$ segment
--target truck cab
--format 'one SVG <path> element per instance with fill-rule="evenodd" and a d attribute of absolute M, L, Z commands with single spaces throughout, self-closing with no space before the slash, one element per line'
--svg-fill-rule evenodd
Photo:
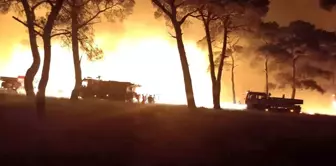
<path fill-rule="evenodd" d="M 245 102 L 247 105 L 247 102 L 256 102 L 262 99 L 268 99 L 266 98 L 271 96 L 266 94 L 267 93 L 259 92 L 254 92 L 248 91 L 246 95 Z"/>
<path fill-rule="evenodd" d="M 282 97 L 271 97 L 271 93 L 267 95 L 265 92 L 258 92 L 248 91 L 246 95 L 245 102 L 247 106 L 248 110 L 270 111 L 275 112 L 291 112 L 300 113 L 301 111 L 301 106 L 299 105 L 303 104 L 303 100 L 297 99 L 293 99 Z"/>
<path fill-rule="evenodd" d="M 263 109 L 265 109 L 261 107 L 267 107 L 266 106 L 266 105 L 264 106 L 264 100 L 265 100 L 269 97 L 271 96 L 266 94 L 267 93 L 261 92 L 256 92 L 248 91 L 245 98 L 245 104 L 246 104 L 248 108 L 253 109 L 251 108 Z"/>

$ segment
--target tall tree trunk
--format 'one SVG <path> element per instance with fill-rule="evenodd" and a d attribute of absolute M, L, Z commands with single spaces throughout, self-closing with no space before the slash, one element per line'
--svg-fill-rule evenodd
<path fill-rule="evenodd" d="M 31 65 L 26 72 L 24 80 L 24 87 L 26 92 L 26 96 L 29 98 L 34 98 L 35 96 L 34 88 L 33 83 L 35 77 L 37 73 L 40 66 L 40 57 L 38 49 L 37 39 L 36 38 L 36 34 L 34 29 L 34 25 L 35 17 L 34 11 L 31 10 L 29 5 L 27 1 L 21 1 L 26 15 L 27 24 L 29 35 L 30 46 L 32 54 L 33 60 L 32 64 Z"/>
<path fill-rule="evenodd" d="M 296 93 L 296 60 L 298 59 L 294 58 L 292 62 L 292 91 L 291 98 L 294 99 L 295 99 Z"/>
<path fill-rule="evenodd" d="M 203 17 L 202 18 L 204 25 L 206 36 L 207 43 L 208 49 L 208 55 L 210 67 L 210 73 L 212 84 L 212 85 L 213 105 L 214 109 L 220 109 L 220 102 L 218 99 L 219 93 L 217 83 L 215 72 L 215 68 L 213 51 L 212 44 L 211 36 L 209 28 L 210 21 Z"/>
<path fill-rule="evenodd" d="M 78 13 L 78 9 L 75 2 L 77 1 L 74 1 L 72 8 L 71 14 L 72 24 L 72 45 L 73 57 L 75 76 L 75 85 L 71 95 L 71 100 L 77 100 L 79 95 L 79 90 L 81 86 L 82 80 L 82 76 L 80 62 L 79 50 L 78 33 Z"/>
<path fill-rule="evenodd" d="M 268 58 L 266 54 L 265 62 L 264 66 L 265 64 L 265 82 L 266 80 L 265 85 L 265 92 L 267 95 L 267 97 L 269 97 L 268 93 L 269 95 L 269 82 L 268 67 Z"/>
<path fill-rule="evenodd" d="M 224 61 L 226 57 L 227 44 L 228 36 L 228 30 L 226 26 L 224 27 L 223 38 L 223 42 L 222 51 L 219 64 L 217 75 L 216 91 L 217 89 L 218 93 L 216 93 L 215 100 L 220 103 L 221 84 L 222 74 L 224 66 Z"/>
<path fill-rule="evenodd" d="M 46 113 L 45 112 L 46 105 L 45 100 L 45 95 L 47 84 L 49 79 L 49 75 L 51 58 L 51 39 L 50 35 L 47 34 L 43 36 L 44 50 L 44 59 L 42 73 L 41 79 L 38 86 L 38 90 L 37 94 L 36 105 L 38 117 L 43 118 L 41 119 L 45 118 Z"/>
<path fill-rule="evenodd" d="M 235 85 L 235 76 L 234 72 L 235 66 L 235 60 L 232 54 L 231 56 L 231 60 L 232 64 L 231 69 L 231 77 L 232 91 L 233 103 L 236 104 L 236 100 Z"/>
<path fill-rule="evenodd" d="M 181 28 L 178 22 L 177 21 L 173 21 L 175 31 L 176 35 L 177 46 L 178 48 L 183 74 L 185 86 L 185 90 L 186 94 L 187 102 L 189 108 L 196 108 L 196 104 L 195 103 L 193 90 L 192 81 L 190 73 L 188 61 L 186 55 L 185 48 L 183 43 L 182 32 Z"/>
<path fill-rule="evenodd" d="M 49 15 L 47 19 L 47 21 L 43 30 L 43 34 L 44 54 L 44 59 L 41 79 L 38 86 L 38 90 L 36 98 L 36 105 L 38 117 L 44 119 L 46 115 L 46 106 L 45 95 L 47 84 L 48 84 L 50 67 L 51 57 L 51 35 L 54 24 L 55 21 L 62 7 L 64 0 L 58 0 L 54 6 L 53 6 Z"/>

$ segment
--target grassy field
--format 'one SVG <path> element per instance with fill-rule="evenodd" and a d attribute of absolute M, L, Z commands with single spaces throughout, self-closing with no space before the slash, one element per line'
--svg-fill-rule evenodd
<path fill-rule="evenodd" d="M 0 101 L 0 166 L 11 165 L 44 165 L 62 166 L 69 165 L 73 166 L 100 165 L 130 165 L 138 166 L 161 165 L 248 165 L 277 165 L 281 166 L 302 165 L 327 165 L 326 163 L 333 163 L 336 152 L 336 117 L 287 114 L 247 112 L 243 111 L 216 111 L 208 109 L 189 110 L 182 106 L 147 105 L 118 103 L 102 101 L 78 101 L 74 103 L 66 100 L 48 99 L 47 110 L 47 119 L 43 122 L 38 121 L 34 109 L 33 103 L 22 98 L 10 97 Z"/>

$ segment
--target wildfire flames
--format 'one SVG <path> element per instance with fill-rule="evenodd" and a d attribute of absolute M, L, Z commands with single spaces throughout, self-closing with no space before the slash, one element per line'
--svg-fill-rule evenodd
<path fill-rule="evenodd" d="M 186 104 L 183 77 L 178 53 L 175 44 L 163 38 L 152 38 L 144 39 L 124 38 L 117 46 L 115 50 L 108 51 L 104 51 L 105 57 L 101 60 L 90 62 L 83 56 L 82 63 L 83 77 L 95 77 L 99 76 L 103 79 L 121 81 L 127 81 L 143 85 L 138 91 L 143 94 L 155 94 L 158 96 L 157 103 L 172 104 Z M 71 51 L 67 48 L 63 47 L 59 44 L 54 44 L 52 50 L 53 53 L 50 74 L 50 78 L 46 92 L 48 96 L 69 98 L 74 84 L 74 77 L 72 56 Z M 201 50 L 193 42 L 186 42 L 185 46 L 188 57 L 190 69 L 193 81 L 195 98 L 197 106 L 208 107 L 212 107 L 211 82 L 207 69 L 208 65 L 206 59 L 205 52 Z M 13 51 L 12 58 L 7 69 L 4 73 L 11 76 L 24 75 L 25 71 L 29 66 L 32 60 L 30 49 L 22 45 L 18 44 Z M 227 103 L 222 103 L 222 108 L 239 109 L 244 109 L 246 105 Z M 43 55 L 43 50 L 40 50 L 41 55 Z M 37 79 L 40 75 L 40 70 L 37 76 Z M 98 38 L 98 41 L 105 42 Z"/>
<path fill-rule="evenodd" d="M 167 38 L 162 37 L 142 38 L 126 37 L 117 44 L 114 49 L 108 50 L 104 50 L 104 59 L 91 62 L 85 58 L 85 54 L 81 53 L 83 57 L 81 64 L 83 72 L 83 78 L 88 76 L 93 77 L 101 76 L 101 79 L 121 81 L 127 81 L 142 85 L 138 92 L 142 94 L 156 94 L 157 98 L 156 102 L 164 104 L 186 104 L 183 77 L 178 52 L 175 43 Z M 68 98 L 70 95 L 75 82 L 72 55 L 71 49 L 64 47 L 57 43 L 54 43 L 52 49 L 52 58 L 50 74 L 47 90 L 47 96 Z M 186 41 L 185 45 L 189 63 L 193 84 L 194 93 L 197 106 L 202 107 L 212 107 L 211 82 L 207 69 L 208 67 L 206 52 L 197 47 L 194 41 Z M 15 77 L 19 75 L 24 75 L 32 60 L 31 52 L 29 47 L 18 43 L 13 49 L 11 59 L 4 71 L 0 71 L 1 75 L 10 76 Z M 221 102 L 222 108 L 241 110 L 247 109 L 245 104 L 235 104 L 228 102 Z M 319 112 L 335 114 L 327 108 L 316 108 L 309 105 L 309 107 L 304 107 L 306 113 L 311 114 Z M 97 44 L 108 42 L 107 39 L 97 37 Z M 41 72 L 40 70 L 36 76 L 35 85 L 37 85 Z M 335 111 L 336 106 L 334 98 L 330 104 Z M 43 48 L 40 52 L 43 62 Z M 20 93 L 24 93 L 24 89 L 20 89 Z M 230 96 L 223 96 L 223 98 L 230 98 Z"/>
<path fill-rule="evenodd" d="M 84 54 L 82 53 L 83 58 L 81 64 L 83 72 L 83 78 L 88 76 L 93 77 L 101 76 L 101 79 L 121 81 L 127 81 L 143 85 L 137 92 L 143 94 L 156 94 L 158 97 L 155 102 L 165 104 L 186 104 L 183 77 L 178 52 L 175 43 L 167 38 L 162 37 L 144 38 L 133 38 L 129 37 L 121 40 L 113 50 L 104 50 L 104 59 L 97 61 L 90 61 L 86 59 Z M 59 44 L 55 43 L 52 48 L 52 58 L 49 83 L 47 89 L 47 96 L 68 98 L 70 95 L 75 82 L 72 55 L 71 49 L 63 47 Z M 197 106 L 202 107 L 212 107 L 211 82 L 207 69 L 208 67 L 206 52 L 202 50 L 192 41 L 186 41 L 185 44 L 187 54 L 193 83 L 193 87 Z M 6 70 L 0 71 L 1 75 L 12 76 L 24 75 L 32 60 L 31 53 L 29 47 L 18 43 L 13 49 L 11 59 L 8 63 Z M 335 114 L 327 108 L 313 107 L 309 105 L 304 111 L 309 114 L 313 114 L 319 112 L 330 114 Z M 230 109 L 241 110 L 247 109 L 245 104 L 235 104 L 228 102 L 222 102 L 221 107 Z M 97 37 L 98 44 L 106 42 L 107 39 Z M 336 109 L 334 97 L 330 104 L 332 109 Z M 40 70 L 36 77 L 35 84 L 37 85 L 41 72 Z M 20 93 L 24 93 L 24 89 L 20 89 Z M 40 50 L 40 54 L 43 55 L 43 50 Z M 225 96 L 222 98 L 231 98 Z"/>
<path fill-rule="evenodd" d="M 141 93 L 156 94 L 157 98 L 156 103 L 175 104 L 186 104 L 183 76 L 178 52 L 176 42 L 166 31 L 172 31 L 165 26 L 165 20 L 161 20 L 155 19 L 153 14 L 155 10 L 149 0 L 142 3 L 138 3 L 134 9 L 134 13 L 121 23 L 116 22 L 112 24 L 104 22 L 95 25 L 96 36 L 95 41 L 98 46 L 104 50 L 104 59 L 92 62 L 88 61 L 83 53 L 81 53 L 82 59 L 81 64 L 83 77 L 94 77 L 101 76 L 101 78 L 107 80 L 126 81 L 142 85 L 138 92 Z M 3 28 L 1 32 L 4 36 L 4 40 L 1 46 L 5 50 L 1 58 L 0 75 L 5 76 L 15 77 L 24 75 L 32 61 L 31 53 L 28 41 L 22 42 L 22 39 L 28 39 L 25 27 L 15 21 L 10 17 L 16 13 L 0 16 L 0 18 L 11 24 Z M 197 106 L 212 107 L 211 82 L 208 71 L 208 63 L 207 52 L 197 47 L 196 42 L 204 36 L 202 26 L 195 21 L 192 21 L 192 28 L 186 28 L 183 36 L 193 83 L 193 88 Z M 47 88 L 46 96 L 63 97 L 68 98 L 74 85 L 74 71 L 71 48 L 63 47 L 58 40 L 53 38 L 50 76 Z M 247 64 L 241 64 L 236 70 L 237 87 L 236 87 L 237 101 L 242 101 L 241 94 L 251 89 L 259 91 L 263 91 L 264 86 L 263 82 L 264 76 L 258 71 L 254 72 L 252 68 Z M 314 96 L 309 92 L 300 92 L 297 97 L 305 100 L 303 111 L 309 113 L 318 113 L 335 114 L 336 106 L 334 99 L 331 102 L 329 93 L 322 98 L 320 94 Z M 228 75 L 226 71 L 224 74 L 222 97 L 226 101 L 232 101 L 231 96 L 231 85 L 228 79 Z M 243 104 L 235 104 L 228 102 L 223 102 L 221 107 L 241 110 L 247 107 Z M 38 71 L 35 83 L 37 85 L 42 71 Z M 281 95 L 285 92 L 271 92 L 276 96 Z M 43 63 L 43 48 L 40 53 Z M 328 102 L 330 106 L 326 106 Z"/>

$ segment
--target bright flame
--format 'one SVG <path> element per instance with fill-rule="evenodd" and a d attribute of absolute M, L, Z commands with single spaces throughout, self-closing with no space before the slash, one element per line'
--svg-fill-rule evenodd
<path fill-rule="evenodd" d="M 336 105 L 335 94 L 332 94 L 331 97 L 330 101 L 331 100 L 329 105 L 321 105 L 315 104 L 317 105 L 306 106 L 305 110 L 304 108 L 304 113 L 312 115 L 319 114 L 332 115 L 336 115 Z"/>
<path fill-rule="evenodd" d="M 333 94 L 332 97 L 332 106 L 333 110 L 336 110 L 336 105 L 335 94 Z"/>
<path fill-rule="evenodd" d="M 127 81 L 142 85 L 138 92 L 144 94 L 157 94 L 156 103 L 185 105 L 186 101 L 182 71 L 178 52 L 175 44 L 161 37 L 143 38 L 128 38 L 126 37 L 119 42 L 114 50 L 104 50 L 105 58 L 99 61 L 91 62 L 84 58 L 82 60 L 83 77 L 91 76 L 92 77 L 101 76 L 103 79 L 121 81 Z M 46 96 L 69 98 L 74 84 L 74 74 L 72 56 L 71 50 L 64 48 L 57 44 L 53 44 L 52 51 L 52 61 L 49 81 Z M 186 42 L 185 46 L 192 78 L 195 98 L 197 106 L 210 108 L 212 107 L 211 80 L 207 71 L 208 64 L 206 53 L 196 46 L 195 42 Z M 31 62 L 31 56 L 30 49 L 19 44 L 15 47 L 12 54 L 12 58 L 6 71 L 2 71 L 1 75 L 12 76 L 24 75 Z M 227 102 L 221 102 L 222 108 L 237 110 L 242 110 L 246 109 L 246 104 L 235 104 Z M 336 114 L 336 112 L 331 113 L 327 110 L 319 108 L 308 107 L 304 112 L 309 113 L 321 112 L 331 114 Z M 103 38 L 96 39 L 101 43 L 109 42 Z M 331 106 L 336 110 L 336 101 L 332 100 Z M 38 79 L 34 83 L 37 88 Z M 40 50 L 42 56 L 44 50 Z M 37 77 L 40 78 L 40 70 Z M 22 88 L 20 93 L 24 92 Z"/>
<path fill-rule="evenodd" d="M 166 39 L 158 37 L 143 39 L 125 38 L 119 42 L 115 50 L 105 51 L 105 56 L 103 60 L 92 62 L 83 57 L 82 63 L 83 77 L 91 76 L 92 77 L 101 76 L 102 79 L 121 81 L 128 81 L 142 85 L 141 93 L 148 94 L 155 94 L 158 96 L 157 103 L 172 104 L 186 104 L 183 76 L 178 52 L 175 43 L 171 43 Z M 52 60 L 50 74 L 50 78 L 47 89 L 46 96 L 61 97 L 69 98 L 74 84 L 74 77 L 72 55 L 70 50 L 66 48 L 62 48 L 60 45 L 54 44 L 52 48 Z M 208 65 L 205 52 L 199 49 L 194 43 L 186 42 L 185 47 L 188 59 L 191 75 L 192 76 L 195 99 L 197 106 L 208 107 L 212 107 L 211 82 L 207 69 Z M 4 73 L 12 76 L 23 75 L 30 64 L 31 60 L 30 50 L 19 44 L 13 51 L 13 55 L 9 67 Z M 246 105 L 227 103 L 222 103 L 223 108 L 238 109 L 244 109 Z M 109 42 L 102 39 L 98 39 L 99 42 Z M 44 50 L 40 50 L 42 56 Z M 37 76 L 40 77 L 40 71 Z"/>
<path fill-rule="evenodd" d="M 336 109 L 336 101 L 332 101 L 333 110 L 334 109 Z"/>

